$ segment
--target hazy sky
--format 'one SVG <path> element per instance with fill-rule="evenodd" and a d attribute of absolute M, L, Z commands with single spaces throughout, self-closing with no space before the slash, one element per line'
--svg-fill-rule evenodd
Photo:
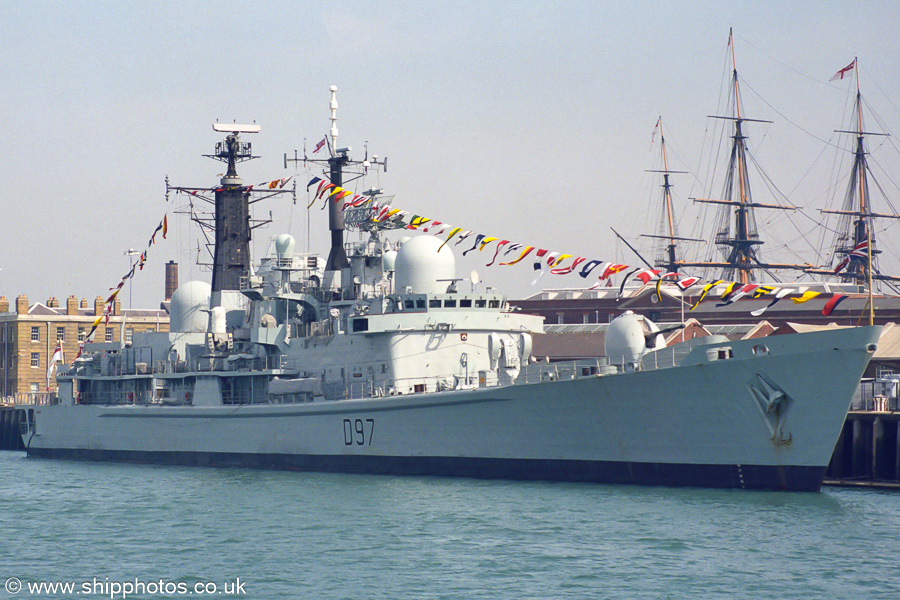
<path fill-rule="evenodd" d="M 711 225 L 699 225 L 704 210 L 687 198 L 717 196 L 722 184 L 709 180 L 716 124 L 706 117 L 722 110 L 728 28 L 733 27 L 746 116 L 775 122 L 749 126 L 750 146 L 773 185 L 804 211 L 790 226 L 781 215 L 760 217 L 767 259 L 817 261 L 811 248 L 823 238 L 817 209 L 842 199 L 844 183 L 831 170 L 848 162 L 832 145 L 847 142 L 832 130 L 847 126 L 850 82 L 828 82 L 833 73 L 859 55 L 863 94 L 881 121 L 867 115 L 868 129 L 900 132 L 900 14 L 894 2 L 397 2 L 0 2 L 0 36 L 3 82 L 0 93 L 5 150 L 0 164 L 6 206 L 0 260 L 0 292 L 11 299 L 24 292 L 33 303 L 52 296 L 105 297 L 128 269 L 127 248 L 143 249 L 152 230 L 167 211 L 172 234 L 151 249 L 147 266 L 134 280 L 134 306 L 150 307 L 162 300 L 165 261 L 179 261 L 182 281 L 210 276 L 194 265 L 199 231 L 175 210 L 186 207 L 182 196 L 165 203 L 165 175 L 174 185 L 214 186 L 223 165 L 205 158 L 221 138 L 209 125 L 215 120 L 259 123 L 263 132 L 245 138 L 261 158 L 239 167 L 246 184 L 285 176 L 282 155 L 318 142 L 329 128 L 329 84 L 338 85 L 340 140 L 358 159 L 367 140 L 370 152 L 389 158 L 388 173 L 359 182 L 358 191 L 375 184 L 396 195 L 394 206 L 493 236 L 591 258 L 638 263 L 611 234 L 609 226 L 646 247 L 637 235 L 654 232 L 658 180 L 643 171 L 657 167 L 657 147 L 650 153 L 651 132 L 658 116 L 663 115 L 672 168 L 692 172 L 675 180 L 682 235 L 712 235 Z M 285 199 L 257 203 L 257 215 L 273 213 L 276 223 L 255 233 L 257 254 L 279 233 L 289 231 L 305 249 L 307 213 L 305 189 L 295 206 Z M 485 268 L 489 255 L 474 260 L 457 258 L 461 276 L 477 268 L 484 279 L 517 298 L 533 292 L 531 264 Z M 894 206 L 900 204 L 900 140 L 880 138 L 872 141 L 872 161 Z M 881 233 L 882 269 L 900 274 L 896 225 Z M 310 214 L 312 248 L 327 254 L 327 215 L 316 208 Z M 541 287 L 583 286 L 583 279 L 547 276 Z M 758 202 L 773 202 L 763 178 L 753 182 Z M 301 182 L 320 171 L 300 168 Z M 889 206 L 875 204 L 877 212 L 896 212 Z"/>

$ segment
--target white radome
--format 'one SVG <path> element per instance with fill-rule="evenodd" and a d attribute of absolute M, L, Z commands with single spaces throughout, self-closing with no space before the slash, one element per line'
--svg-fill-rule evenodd
<path fill-rule="evenodd" d="M 208 324 L 208 312 L 210 300 L 211 285 L 202 281 L 190 281 L 180 285 L 173 294 L 170 303 L 170 331 L 175 332 L 185 333 L 196 332 L 206 332 Z"/>
<path fill-rule="evenodd" d="M 427 293 L 436 294 L 445 293 L 455 275 L 455 256 L 448 246 L 441 247 L 444 241 L 431 236 L 421 235 L 410 239 L 399 250 L 395 263 L 395 270 L 396 292 L 401 293 Z"/>

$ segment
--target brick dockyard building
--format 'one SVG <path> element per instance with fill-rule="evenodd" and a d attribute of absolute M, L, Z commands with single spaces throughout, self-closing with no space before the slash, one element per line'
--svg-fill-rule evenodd
<path fill-rule="evenodd" d="M 64 306 L 55 298 L 29 305 L 28 297 L 19 295 L 13 307 L 5 296 L 0 296 L 0 398 L 23 403 L 41 394 L 57 392 L 56 381 L 52 376 L 48 382 L 48 368 L 59 342 L 63 350 L 64 362 L 72 362 L 97 317 L 104 314 L 105 306 L 103 298 L 97 297 L 91 307 L 87 300 L 69 296 Z M 123 336 L 126 344 L 134 332 L 150 331 L 165 332 L 169 327 L 169 315 L 164 309 L 122 309 L 118 299 L 108 324 L 100 323 L 93 341 L 120 342 Z"/>

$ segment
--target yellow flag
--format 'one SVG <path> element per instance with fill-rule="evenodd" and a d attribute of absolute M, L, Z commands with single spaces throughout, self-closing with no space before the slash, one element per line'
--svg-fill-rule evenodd
<path fill-rule="evenodd" d="M 461 231 L 462 231 L 462 227 L 455 227 L 449 234 L 447 238 L 441 245 L 438 250 L 438 252 L 449 242 L 451 238 L 452 238 Z"/>
<path fill-rule="evenodd" d="M 820 295 L 820 292 L 813 291 L 809 290 L 805 292 L 800 298 L 790 298 L 795 304 L 799 304 L 804 303 Z"/>
<path fill-rule="evenodd" d="M 724 282 L 721 280 L 716 280 L 705 285 L 700 296 L 693 306 L 689 309 L 692 310 L 696 309 L 705 298 L 709 291 L 716 287 L 718 285 Z"/>
<path fill-rule="evenodd" d="M 498 240 L 500 238 L 494 237 L 486 237 L 481 241 L 479 251 L 483 251 L 484 247 L 490 242 Z"/>

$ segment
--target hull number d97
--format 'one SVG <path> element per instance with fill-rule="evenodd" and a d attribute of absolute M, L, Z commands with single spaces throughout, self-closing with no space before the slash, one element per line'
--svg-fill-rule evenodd
<path fill-rule="evenodd" d="M 343 426 L 344 442 L 346 446 L 358 445 L 359 446 L 371 445 L 374 432 L 374 419 L 370 418 L 364 419 L 343 419 Z"/>

